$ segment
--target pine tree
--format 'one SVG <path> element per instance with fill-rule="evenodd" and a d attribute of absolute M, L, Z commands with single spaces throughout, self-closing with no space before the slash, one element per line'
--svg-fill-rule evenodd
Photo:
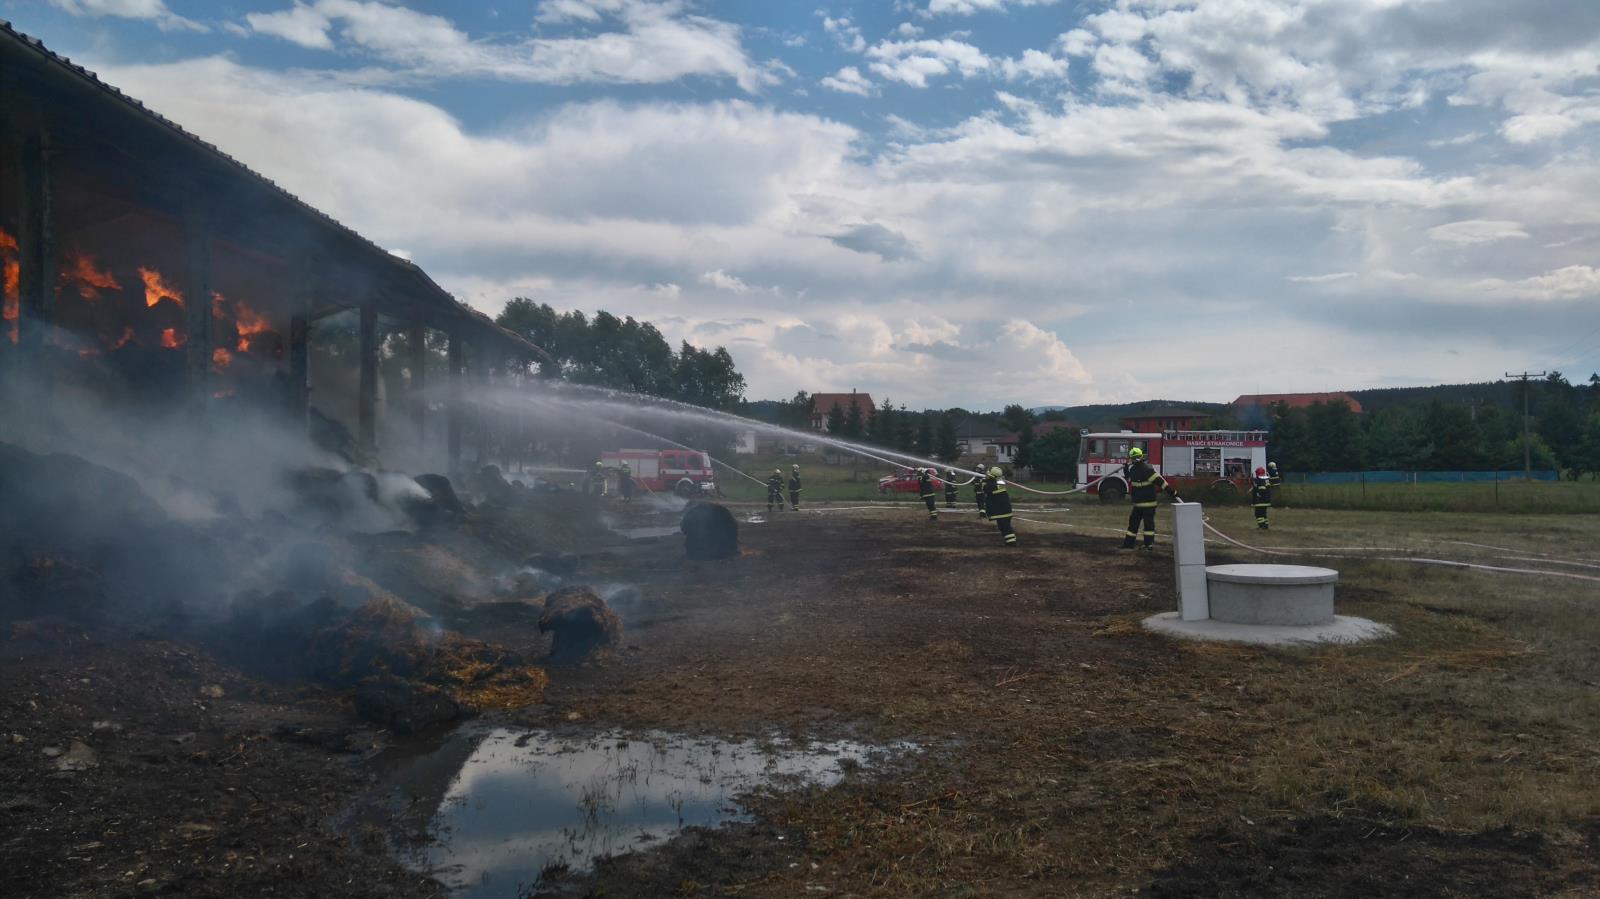
<path fill-rule="evenodd" d="M 956 431 L 954 414 L 948 411 L 940 415 L 935 443 L 937 456 L 941 461 L 954 462 L 960 457 L 960 449 Z"/>

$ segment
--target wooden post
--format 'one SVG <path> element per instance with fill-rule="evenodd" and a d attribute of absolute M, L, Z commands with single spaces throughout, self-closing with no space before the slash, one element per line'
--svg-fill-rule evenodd
<path fill-rule="evenodd" d="M 294 280 L 289 333 L 289 367 L 288 410 L 292 422 L 303 432 L 308 426 L 310 320 L 314 294 L 314 274 L 316 267 L 313 260 L 305 260 L 301 271 Z"/>
<path fill-rule="evenodd" d="M 427 382 L 426 365 L 428 355 L 426 343 L 427 327 L 420 323 L 412 323 L 408 333 L 408 342 L 410 346 L 410 375 L 409 388 L 412 414 L 417 433 L 418 445 L 426 447 L 426 424 L 427 402 L 425 395 Z"/>
<path fill-rule="evenodd" d="M 30 128 L 12 145 L 16 155 L 14 169 L 17 177 L 19 288 L 19 348 L 36 352 L 42 349 L 55 316 L 55 287 L 57 267 L 52 194 L 49 138 L 42 128 Z"/>
<path fill-rule="evenodd" d="M 447 434 L 449 468 L 453 474 L 459 469 L 461 454 L 462 404 L 462 371 L 464 359 L 464 344 L 459 332 L 451 332 L 449 336 L 448 351 L 448 389 Z"/>
<path fill-rule="evenodd" d="M 208 399 L 208 384 L 212 363 L 212 292 L 211 216 L 207 205 L 201 198 L 199 187 L 185 201 L 183 212 L 185 259 L 186 337 L 186 374 L 192 396 L 203 401 Z"/>
<path fill-rule="evenodd" d="M 479 345 L 474 355 L 475 363 L 471 375 L 480 401 L 475 408 L 474 418 L 477 465 L 482 466 L 490 463 L 490 417 L 489 408 L 486 401 L 491 380 L 491 370 L 495 360 L 486 342 Z"/>
<path fill-rule="evenodd" d="M 376 301 L 369 297 L 362 300 L 359 310 L 359 384 L 358 407 L 359 434 L 358 445 L 363 461 L 369 462 L 376 458 L 376 402 L 378 367 L 377 314 Z"/>

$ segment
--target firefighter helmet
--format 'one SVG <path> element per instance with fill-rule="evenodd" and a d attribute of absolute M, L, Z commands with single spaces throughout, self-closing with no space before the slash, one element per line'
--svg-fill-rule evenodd
<path fill-rule="evenodd" d="M 1267 473 L 1266 469 L 1261 467 L 1257 467 L 1254 474 L 1258 477 L 1265 477 Z"/>
<path fill-rule="evenodd" d="M 1000 467 L 994 466 L 989 469 L 987 475 L 988 477 L 997 479 L 1002 477 L 1003 473 Z"/>
<path fill-rule="evenodd" d="M 1134 447 L 1130 449 L 1129 454 L 1130 458 L 1136 460 L 1143 459 L 1145 455 L 1144 450 L 1138 447 Z"/>
<path fill-rule="evenodd" d="M 792 470 L 796 472 L 800 471 L 800 467 L 798 463 L 794 463 L 792 466 Z"/>
<path fill-rule="evenodd" d="M 774 470 L 774 474 L 779 475 L 781 475 L 781 468 L 775 468 Z"/>

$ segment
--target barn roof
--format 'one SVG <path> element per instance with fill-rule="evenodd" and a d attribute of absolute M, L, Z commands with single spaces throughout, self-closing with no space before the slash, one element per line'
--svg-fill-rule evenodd
<path fill-rule="evenodd" d="M 379 295 L 380 312 L 392 313 L 385 304 L 407 304 L 405 317 L 424 318 L 426 324 L 444 330 L 463 329 L 468 337 L 484 337 L 519 355 L 550 359 L 545 351 L 461 302 L 437 284 L 421 267 L 392 253 L 293 194 L 231 156 L 104 81 L 93 72 L 48 49 L 40 40 L 17 31 L 9 21 L 0 20 L 0 75 L 7 93 L 15 95 L 26 86 L 43 86 L 55 92 L 45 98 L 51 101 L 99 98 L 102 110 L 113 115 L 98 116 L 90 125 L 109 142 L 118 134 L 138 134 L 141 139 L 159 142 L 161 151 L 202 163 L 210 171 L 265 193 L 281 209 L 319 229 L 318 249 L 341 262 L 382 275 L 394 294 Z M 72 113 L 40 102 L 39 116 L 49 119 L 54 115 L 72 128 Z"/>

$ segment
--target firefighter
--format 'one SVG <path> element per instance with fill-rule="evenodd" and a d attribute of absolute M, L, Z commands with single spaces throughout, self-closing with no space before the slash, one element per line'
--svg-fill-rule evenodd
<path fill-rule="evenodd" d="M 630 502 L 634 494 L 635 484 L 630 467 L 624 465 L 618 468 L 618 476 L 620 492 L 622 499 L 625 503 Z"/>
<path fill-rule="evenodd" d="M 1002 470 L 997 466 L 990 468 L 985 480 L 984 505 L 988 518 L 996 523 L 1005 545 L 1013 547 L 1017 545 L 1017 537 L 1012 526 L 1013 512 Z"/>
<path fill-rule="evenodd" d="M 1133 507 L 1128 523 L 1122 549 L 1135 549 L 1137 535 L 1143 526 L 1143 549 L 1148 550 L 1153 548 L 1155 540 L 1155 520 L 1158 501 L 1158 492 L 1164 490 L 1171 497 L 1176 498 L 1176 491 L 1145 459 L 1145 453 L 1140 447 L 1130 449 L 1130 463 L 1124 467 L 1123 472 L 1129 483 Z"/>
<path fill-rule="evenodd" d="M 589 493 L 595 496 L 603 496 L 605 492 L 606 478 L 603 461 L 597 458 L 588 477 L 587 489 Z"/>
<path fill-rule="evenodd" d="M 958 488 L 956 484 L 957 473 L 955 469 L 951 468 L 947 472 L 944 488 L 946 508 L 953 508 L 957 502 L 958 498 Z"/>
<path fill-rule="evenodd" d="M 1267 467 L 1267 476 L 1271 487 L 1276 487 L 1282 484 L 1282 479 L 1276 462 L 1268 462 Z"/>
<path fill-rule="evenodd" d="M 789 499 L 792 509 L 798 512 L 802 489 L 800 466 L 796 462 L 792 467 L 788 483 Z"/>
<path fill-rule="evenodd" d="M 974 475 L 973 484 L 976 504 L 980 519 L 987 520 L 986 498 L 987 482 L 980 466 L 978 473 Z"/>
<path fill-rule="evenodd" d="M 934 485 L 933 469 L 919 468 L 916 471 L 921 498 L 927 507 L 929 520 L 938 520 L 937 497 Z"/>
<path fill-rule="evenodd" d="M 769 514 L 774 511 L 774 504 L 779 511 L 784 507 L 783 493 L 784 483 L 782 470 L 775 468 L 773 473 L 767 480 L 767 505 Z"/>
<path fill-rule="evenodd" d="M 1268 514 L 1272 504 L 1272 496 L 1274 489 L 1274 481 L 1267 468 L 1257 467 L 1251 489 L 1250 498 L 1258 530 L 1269 530 Z"/>

